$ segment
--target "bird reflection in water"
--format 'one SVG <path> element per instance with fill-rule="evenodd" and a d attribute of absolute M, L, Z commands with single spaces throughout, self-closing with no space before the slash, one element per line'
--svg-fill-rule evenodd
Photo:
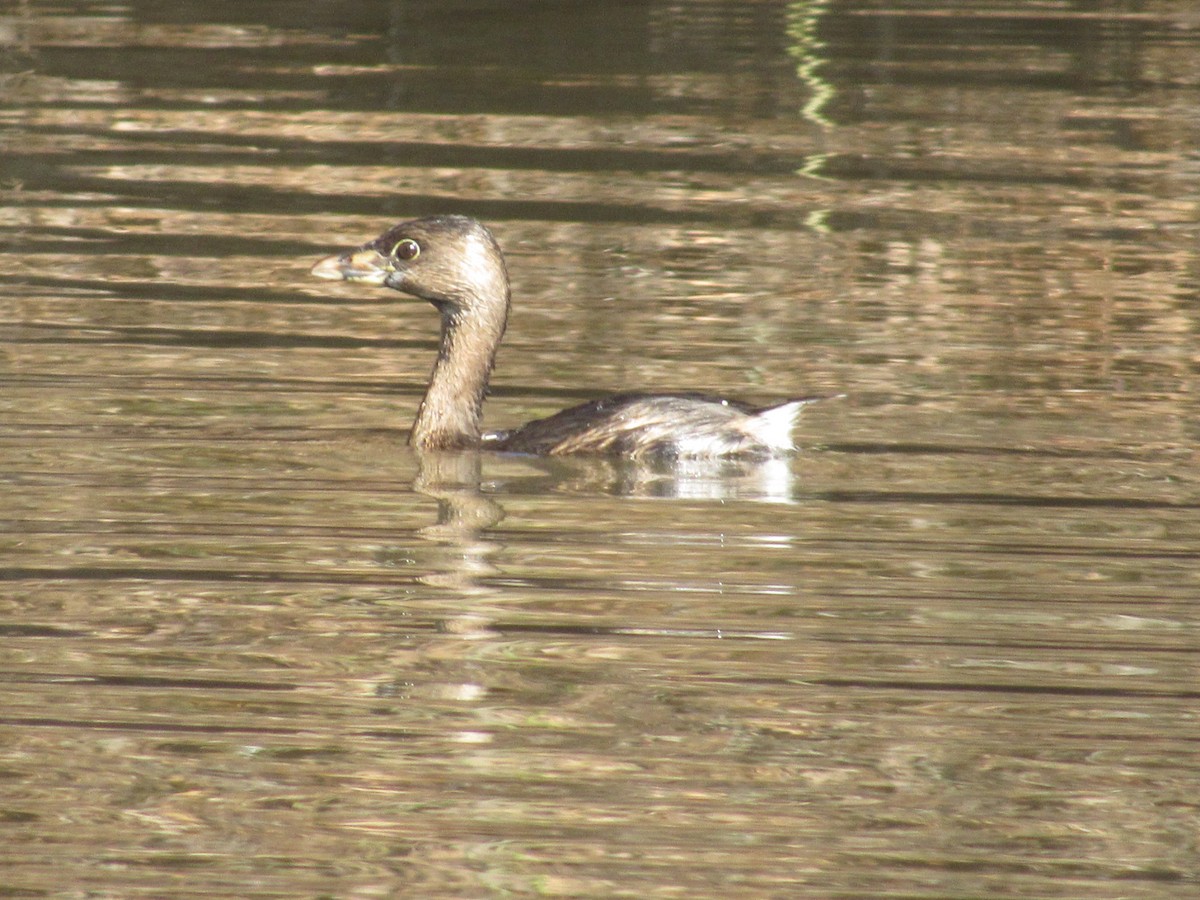
<path fill-rule="evenodd" d="M 443 549 L 446 555 L 443 567 L 418 578 L 423 584 L 452 589 L 465 596 L 476 596 L 493 591 L 480 581 L 499 572 L 491 560 L 498 546 L 484 534 L 504 518 L 503 510 L 481 491 L 481 454 L 473 451 L 435 451 L 418 453 L 419 470 L 413 485 L 415 491 L 437 501 L 438 513 L 436 523 L 421 528 L 418 532 L 423 539 Z"/>

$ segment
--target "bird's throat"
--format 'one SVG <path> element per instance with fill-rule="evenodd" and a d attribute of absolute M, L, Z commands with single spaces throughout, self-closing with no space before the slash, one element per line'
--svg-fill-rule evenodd
<path fill-rule="evenodd" d="M 462 319 L 443 311 L 441 344 L 427 391 L 419 407 L 410 438 L 410 444 L 422 449 L 461 449 L 479 446 L 483 399 L 486 394 L 497 347 L 503 334 L 504 322 L 490 322 L 483 320 Z"/>

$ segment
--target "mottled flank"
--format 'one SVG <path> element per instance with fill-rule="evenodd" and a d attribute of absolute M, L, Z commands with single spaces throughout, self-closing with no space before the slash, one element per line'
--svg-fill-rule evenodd
<path fill-rule="evenodd" d="M 484 434 L 484 446 L 492 449 L 541 455 L 590 454 L 636 457 L 654 456 L 671 457 L 760 456 L 786 453 L 793 449 L 791 431 L 802 406 L 818 398 L 794 399 L 775 406 L 756 408 L 740 402 L 699 394 L 670 395 L 629 393 L 616 395 L 572 407 L 547 418 L 535 420 L 514 430 Z"/>
<path fill-rule="evenodd" d="M 442 316 L 442 338 L 429 386 L 419 408 L 410 440 L 421 449 L 458 449 L 482 446 L 493 450 L 543 455 L 585 454 L 645 458 L 766 457 L 784 454 L 793 449 L 791 433 L 802 406 L 818 398 L 794 398 L 772 406 L 756 407 L 738 401 L 692 393 L 674 394 L 624 393 L 585 403 L 509 431 L 480 434 L 482 403 L 510 309 L 509 279 L 500 248 L 489 230 L 477 220 L 461 216 L 438 216 L 401 223 L 359 248 L 323 259 L 311 271 L 318 277 L 382 285 L 431 302 Z"/>

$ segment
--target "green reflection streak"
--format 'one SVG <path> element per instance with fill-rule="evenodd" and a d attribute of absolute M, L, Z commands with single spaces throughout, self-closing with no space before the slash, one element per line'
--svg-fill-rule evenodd
<path fill-rule="evenodd" d="M 801 117 L 824 129 L 832 129 L 835 125 L 825 114 L 824 110 L 836 94 L 834 86 L 820 75 L 820 68 L 827 61 L 822 53 L 826 45 L 818 38 L 818 27 L 821 19 L 827 12 L 832 0 L 794 0 L 787 9 L 787 33 L 791 41 L 787 52 L 797 60 L 797 75 L 810 90 L 810 97 L 801 109 Z M 825 178 L 820 172 L 828 156 L 824 153 L 817 153 L 810 156 L 798 173 L 812 178 Z"/>

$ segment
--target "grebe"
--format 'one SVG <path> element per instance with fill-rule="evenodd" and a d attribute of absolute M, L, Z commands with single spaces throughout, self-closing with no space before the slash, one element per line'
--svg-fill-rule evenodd
<path fill-rule="evenodd" d="M 510 309 L 510 284 L 502 252 L 490 230 L 475 219 L 454 214 L 404 221 L 361 247 L 322 259 L 310 271 L 318 278 L 382 285 L 430 302 L 441 315 L 441 342 L 428 387 L 419 406 L 409 442 L 420 449 L 435 450 L 478 448 L 539 455 L 586 454 L 631 457 L 670 457 L 777 456 L 792 450 L 791 430 L 802 407 L 819 397 L 795 398 L 766 408 L 697 393 L 623 393 L 578 405 L 511 430 L 480 433 L 482 405 Z"/>

